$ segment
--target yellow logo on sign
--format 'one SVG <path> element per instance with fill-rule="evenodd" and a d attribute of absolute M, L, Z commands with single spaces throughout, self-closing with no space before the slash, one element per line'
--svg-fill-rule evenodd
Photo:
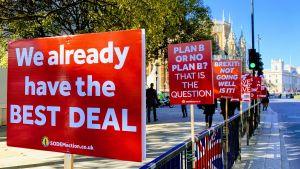
<path fill-rule="evenodd" d="M 45 135 L 42 139 L 42 144 L 44 147 L 48 147 L 49 145 L 49 138 L 46 136 Z"/>

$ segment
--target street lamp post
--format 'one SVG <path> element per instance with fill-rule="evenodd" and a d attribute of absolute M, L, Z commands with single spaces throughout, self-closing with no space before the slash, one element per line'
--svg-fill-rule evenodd
<path fill-rule="evenodd" d="M 257 38 L 258 48 L 258 54 L 260 51 L 260 44 L 261 38 L 259 34 L 258 34 Z"/>
<path fill-rule="evenodd" d="M 251 26 L 252 30 L 251 28 L 252 32 L 252 49 L 255 49 L 254 36 L 254 0 L 251 0 Z"/>
<path fill-rule="evenodd" d="M 252 39 L 252 49 L 255 49 L 255 43 L 254 40 L 255 42 L 254 33 L 254 0 L 251 0 L 251 25 Z M 253 68 L 253 76 L 255 76 L 255 71 Z"/>

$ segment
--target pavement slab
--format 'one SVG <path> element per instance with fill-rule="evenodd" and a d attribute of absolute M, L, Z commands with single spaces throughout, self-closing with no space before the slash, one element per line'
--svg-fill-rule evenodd
<path fill-rule="evenodd" d="M 249 146 L 246 145 L 246 141 L 242 141 L 241 160 L 236 162 L 233 168 L 236 169 L 282 169 L 289 168 L 284 157 L 286 157 L 286 151 L 283 145 L 282 140 L 280 133 L 277 113 L 275 112 L 269 107 L 268 111 L 261 111 L 261 122 L 258 128 L 255 132 L 253 137 L 251 137 L 250 141 Z"/>

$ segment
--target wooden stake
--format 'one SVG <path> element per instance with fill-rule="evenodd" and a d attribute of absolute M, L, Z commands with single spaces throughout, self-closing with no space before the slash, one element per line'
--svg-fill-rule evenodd
<path fill-rule="evenodd" d="M 64 169 L 73 169 L 74 167 L 74 155 L 73 154 L 69 154 L 65 153 L 64 160 Z"/>
<path fill-rule="evenodd" d="M 254 100 L 254 114 L 256 112 L 256 108 L 255 107 L 256 103 L 254 99 L 253 102 Z"/>
<path fill-rule="evenodd" d="M 194 163 L 195 152 L 194 145 L 195 141 L 194 126 L 194 105 L 192 104 L 190 105 L 191 121 L 191 133 L 192 149 L 192 167 L 195 168 L 195 161 Z"/>
<path fill-rule="evenodd" d="M 243 112 L 242 108 L 243 108 L 242 104 L 244 103 L 242 102 L 244 101 L 240 102 L 240 113 L 241 125 L 243 129 Z"/>
<path fill-rule="evenodd" d="M 250 131 L 250 125 L 249 125 L 251 121 L 252 120 L 248 117 L 251 117 L 251 109 L 250 111 L 251 107 L 251 98 L 248 105 L 248 109 L 247 124 L 247 146 L 249 146 L 249 142 L 250 136 L 249 131 L 250 133 L 249 129 Z"/>
<path fill-rule="evenodd" d="M 225 111 L 226 112 L 225 115 L 225 140 L 226 138 L 225 145 L 225 153 L 226 159 L 225 168 L 228 169 L 228 98 L 226 98 Z"/>
<path fill-rule="evenodd" d="M 242 139 L 242 133 L 244 128 L 243 127 L 243 109 L 242 111 L 243 105 L 242 107 L 243 101 L 241 101 L 240 104 L 240 115 L 241 129 L 239 131 L 239 160 L 241 160 L 241 149 L 242 143 L 241 145 Z"/>
<path fill-rule="evenodd" d="M 253 100 L 254 102 L 254 106 L 253 117 L 252 115 L 253 119 L 252 117 L 253 128 L 255 128 L 255 119 L 256 109 L 256 105 L 255 107 L 256 103 L 255 99 Z"/>

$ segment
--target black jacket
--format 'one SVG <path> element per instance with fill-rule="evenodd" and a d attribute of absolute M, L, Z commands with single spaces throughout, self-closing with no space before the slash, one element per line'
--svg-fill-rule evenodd
<path fill-rule="evenodd" d="M 154 105 L 158 103 L 158 99 L 156 90 L 152 88 L 148 88 L 146 91 L 146 104 L 149 105 Z"/>
<path fill-rule="evenodd" d="M 214 114 L 215 110 L 217 107 L 217 101 L 215 98 L 214 103 L 215 104 L 208 104 L 202 105 L 202 106 L 204 110 L 204 112 L 202 113 L 209 115 L 210 115 Z"/>

